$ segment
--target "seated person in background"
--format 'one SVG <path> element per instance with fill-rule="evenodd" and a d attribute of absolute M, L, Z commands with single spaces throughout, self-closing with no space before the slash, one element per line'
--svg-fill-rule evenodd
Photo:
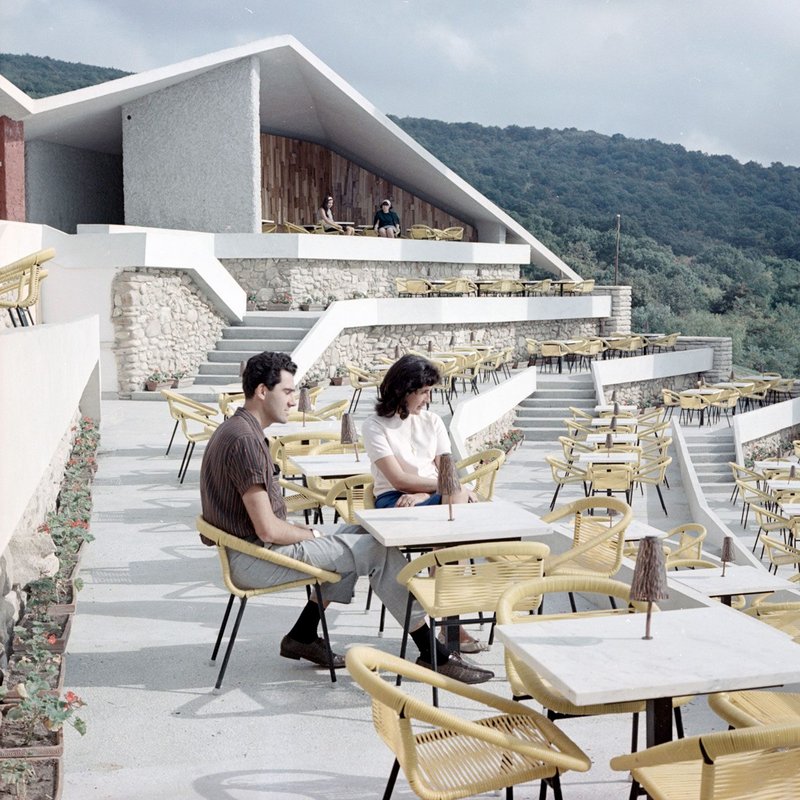
<path fill-rule="evenodd" d="M 332 209 L 334 200 L 332 196 L 327 195 L 323 200 L 318 213 L 318 220 L 322 225 L 324 230 L 336 230 L 340 233 L 350 235 L 354 235 L 354 228 L 350 226 L 344 226 L 334 220 Z"/>
<path fill-rule="evenodd" d="M 200 486 L 202 513 L 207 522 L 229 533 L 301 561 L 339 573 L 342 581 L 322 586 L 324 602 L 350 603 L 358 575 L 368 576 L 376 594 L 402 626 L 405 616 L 408 594 L 395 578 L 407 562 L 398 549 L 384 547 L 358 525 L 339 526 L 337 530 L 322 532 L 308 526 L 287 522 L 285 505 L 263 431 L 273 423 L 285 423 L 292 408 L 296 405 L 294 381 L 296 366 L 284 353 L 265 352 L 249 358 L 242 377 L 245 404 L 216 430 L 207 445 L 201 467 Z M 321 614 L 312 594 L 294 625 L 280 643 L 280 655 L 293 660 L 305 659 L 323 667 L 328 665 L 326 646 L 317 633 Z M 231 573 L 236 584 L 245 588 L 265 587 L 286 582 L 300 576 L 294 571 L 231 549 L 228 553 Z M 467 662 L 437 642 L 438 672 L 466 683 L 481 683 L 493 677 L 492 672 Z M 431 667 L 429 627 L 420 607 L 413 606 L 409 634 L 421 652 L 417 664 Z M 334 654 L 334 667 L 344 667 L 344 657 Z"/>
<path fill-rule="evenodd" d="M 443 498 L 437 491 L 439 456 L 452 452 L 448 434 L 441 417 L 425 408 L 431 401 L 431 387 L 440 382 L 439 370 L 430 362 L 421 356 L 406 354 L 389 368 L 381 384 L 375 413 L 364 422 L 362 429 L 365 449 L 370 457 L 376 508 L 442 504 Z M 462 628 L 460 634 L 462 652 L 479 652 L 488 648 L 481 642 L 473 638 Z M 473 491 L 463 487 L 451 498 L 453 503 L 476 502 L 477 498 Z"/>
<path fill-rule="evenodd" d="M 378 210 L 376 211 L 373 222 L 373 227 L 377 232 L 379 236 L 390 238 L 396 238 L 400 233 L 400 220 L 397 214 L 391 208 L 391 202 L 387 199 L 382 201 Z"/>

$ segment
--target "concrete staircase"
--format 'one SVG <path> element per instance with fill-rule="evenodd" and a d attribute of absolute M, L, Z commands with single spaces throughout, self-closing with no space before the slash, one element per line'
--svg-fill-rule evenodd
<path fill-rule="evenodd" d="M 734 439 L 732 429 L 726 426 L 704 433 L 688 427 L 684 427 L 684 433 L 691 460 L 704 493 L 710 500 L 718 495 L 730 494 L 733 485 L 732 474 L 728 463 L 735 460 Z"/>
<path fill-rule="evenodd" d="M 521 403 L 517 410 L 516 426 L 524 431 L 526 441 L 535 442 L 557 443 L 557 438 L 566 433 L 562 420 L 572 415 L 567 408 L 573 406 L 591 413 L 596 403 L 594 387 L 590 373 L 578 373 L 566 375 L 540 373 L 537 377 L 537 391 Z"/>
<path fill-rule="evenodd" d="M 179 390 L 184 394 L 202 402 L 216 404 L 218 387 L 238 382 L 240 362 L 245 361 L 253 355 L 266 350 L 291 353 L 307 334 L 320 316 L 320 312 L 287 311 L 283 312 L 247 312 L 241 323 L 223 329 L 221 339 L 217 342 L 214 350 L 209 352 L 206 361 L 200 364 L 192 386 Z M 134 399 L 162 399 L 159 392 L 138 392 L 133 395 Z"/>

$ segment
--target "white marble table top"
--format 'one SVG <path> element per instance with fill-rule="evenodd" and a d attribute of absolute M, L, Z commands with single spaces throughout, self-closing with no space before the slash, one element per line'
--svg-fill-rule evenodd
<path fill-rule="evenodd" d="M 730 382 L 724 382 L 714 383 L 711 388 L 728 389 L 736 389 L 748 387 L 753 386 L 753 382 L 739 381 L 734 381 Z"/>
<path fill-rule="evenodd" d="M 784 633 L 722 605 L 710 607 L 671 610 L 652 613 L 651 640 L 644 640 L 645 614 L 598 616 L 587 618 L 566 618 L 497 626 L 496 635 L 513 654 L 536 669 L 573 703 L 582 705 L 642 700 L 782 685 L 800 681 L 800 647 Z"/>
<path fill-rule="evenodd" d="M 595 413 L 614 412 L 614 403 L 607 404 L 601 404 L 595 405 L 594 409 Z M 634 405 L 628 405 L 618 404 L 618 411 L 624 413 L 638 413 L 638 407 Z"/>
<path fill-rule="evenodd" d="M 800 516 L 800 503 L 783 503 L 779 505 L 784 515 L 791 517 Z"/>
<path fill-rule="evenodd" d="M 681 391 L 679 394 L 683 396 L 700 396 L 715 395 L 719 394 L 721 390 L 717 388 L 705 387 L 707 388 L 698 388 Z"/>
<path fill-rule="evenodd" d="M 786 460 L 771 459 L 756 461 L 754 463 L 754 467 L 757 471 L 766 470 L 784 469 L 789 470 L 792 465 L 798 466 L 798 461 L 796 457 L 791 457 Z"/>
<path fill-rule="evenodd" d="M 625 541 L 635 541 L 640 540 L 646 537 L 665 538 L 669 535 L 668 532 L 654 527 L 645 522 L 637 519 L 633 519 L 626 529 L 624 536 Z"/>
<path fill-rule="evenodd" d="M 611 433 L 612 439 L 612 443 L 617 444 L 635 444 L 639 439 L 639 435 L 634 432 L 622 432 L 620 433 Z M 585 441 L 588 443 L 601 444 L 605 444 L 607 433 L 595 433 L 593 434 L 588 434 Z"/>
<path fill-rule="evenodd" d="M 354 453 L 307 455 L 301 456 L 292 456 L 291 460 L 305 477 L 319 477 L 338 478 L 370 472 L 371 464 L 370 460 L 363 448 L 359 448 L 359 459 L 356 460 Z"/>
<path fill-rule="evenodd" d="M 673 571 L 667 573 L 669 583 L 673 583 L 693 589 L 709 597 L 718 597 L 776 591 L 783 589 L 796 589 L 797 585 L 770 573 L 766 569 L 749 565 L 727 564 L 726 573 L 722 578 L 722 567 Z"/>
<path fill-rule="evenodd" d="M 794 479 L 771 479 L 767 481 L 768 488 L 773 491 L 784 490 L 800 490 L 800 478 Z"/>
<path fill-rule="evenodd" d="M 330 432 L 339 433 L 341 429 L 341 422 L 336 420 L 307 421 L 304 426 L 301 420 L 299 421 L 292 421 L 285 423 L 275 423 L 264 429 L 265 435 L 271 438 L 275 437 L 307 432 L 310 434 L 322 432 Z"/>
<path fill-rule="evenodd" d="M 616 421 L 617 427 L 633 428 L 635 429 L 638 425 L 638 421 L 634 418 L 626 417 L 617 417 Z M 588 423 L 593 427 L 610 427 L 612 417 L 599 417 L 597 418 L 592 418 Z"/>
<path fill-rule="evenodd" d="M 585 464 L 600 463 L 631 463 L 636 464 L 640 461 L 638 452 L 618 452 L 601 449 L 593 452 L 581 452 L 578 457 L 579 463 Z"/>
<path fill-rule="evenodd" d="M 356 512 L 357 519 L 378 541 L 387 546 L 433 545 L 460 542 L 475 542 L 528 537 L 550 533 L 552 529 L 536 515 L 517 504 L 504 500 L 497 499 L 489 502 L 458 504 L 453 506 L 454 521 L 448 521 L 448 505 L 424 506 L 405 508 L 371 509 Z"/>

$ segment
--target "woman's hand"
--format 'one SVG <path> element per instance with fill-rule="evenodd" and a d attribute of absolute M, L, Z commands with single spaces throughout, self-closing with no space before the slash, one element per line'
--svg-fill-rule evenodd
<path fill-rule="evenodd" d="M 396 502 L 395 507 L 411 507 L 423 502 L 431 497 L 431 494 L 422 492 L 424 493 L 403 494 Z"/>

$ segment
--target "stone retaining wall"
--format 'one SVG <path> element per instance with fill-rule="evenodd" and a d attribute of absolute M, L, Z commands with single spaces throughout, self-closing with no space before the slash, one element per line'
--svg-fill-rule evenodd
<path fill-rule="evenodd" d="M 468 453 L 471 455 L 487 448 L 490 442 L 497 442 L 513 427 L 516 419 L 516 409 L 512 409 L 505 414 L 493 423 L 477 433 L 469 437 L 466 442 Z"/>
<path fill-rule="evenodd" d="M 397 295 L 395 277 L 429 277 L 433 279 L 446 279 L 458 276 L 474 278 L 518 278 L 520 273 L 519 265 L 488 265 L 418 262 L 357 262 L 341 260 L 265 259 L 225 259 L 221 261 L 250 297 L 255 297 L 259 303 L 268 303 L 275 292 L 288 292 L 292 299 L 291 308 L 295 308 L 308 301 L 325 305 L 335 300 L 351 299 L 355 297 L 393 297 Z"/>
<path fill-rule="evenodd" d="M 323 380 L 335 374 L 337 369 L 350 362 L 363 367 L 377 362 L 380 356 L 394 357 L 395 345 L 399 344 L 401 351 L 416 350 L 426 352 L 430 341 L 433 351 L 446 351 L 453 346 L 468 345 L 474 340 L 497 350 L 512 346 L 515 359 L 527 364 L 526 338 L 543 339 L 597 335 L 598 319 L 575 319 L 563 322 L 557 320 L 543 321 L 526 321 L 492 324 L 471 324 L 380 326 L 344 330 L 306 373 L 305 381 Z"/>
<path fill-rule="evenodd" d="M 49 535 L 38 530 L 45 521 L 47 514 L 54 509 L 68 458 L 76 433 L 76 427 L 80 414 L 76 408 L 71 421 L 14 532 L 7 548 L 0 556 L 0 668 L 4 668 L 6 655 L 1 643 L 8 642 L 15 621 L 19 616 L 21 602 L 18 588 L 44 575 L 53 575 L 58 569 L 58 560 L 54 554 L 54 544 Z"/>
<path fill-rule="evenodd" d="M 226 322 L 209 304 L 188 273 L 172 270 L 135 269 L 122 271 L 115 277 L 112 288 L 114 293 L 112 318 L 115 331 L 115 346 L 120 396 L 125 397 L 134 391 L 141 390 L 148 375 L 155 371 L 170 375 L 179 371 L 195 374 L 199 365 L 214 348 Z"/>
<path fill-rule="evenodd" d="M 793 441 L 800 439 L 800 424 L 771 433 L 762 438 L 744 442 L 742 446 L 746 466 L 752 466 L 753 460 L 764 460 L 769 458 L 790 456 L 794 454 Z"/>

